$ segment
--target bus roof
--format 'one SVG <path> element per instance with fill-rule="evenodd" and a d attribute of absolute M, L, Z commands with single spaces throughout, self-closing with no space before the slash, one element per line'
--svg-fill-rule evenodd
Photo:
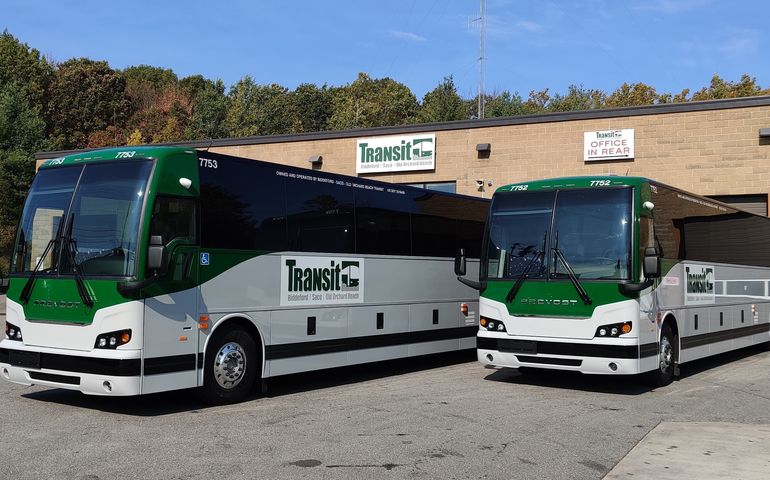
<path fill-rule="evenodd" d="M 148 158 L 155 159 L 183 153 L 194 154 L 195 150 L 190 148 L 169 146 L 141 146 L 131 147 L 129 146 L 80 152 L 62 157 L 46 160 L 40 167 L 41 169 L 50 167 L 54 167 L 100 161 L 136 158 Z"/>
<path fill-rule="evenodd" d="M 529 181 L 507 184 L 497 188 L 496 192 L 520 191 L 525 189 L 519 188 L 526 185 L 526 191 L 543 190 L 548 190 L 560 188 L 579 188 L 601 186 L 636 186 L 653 181 L 644 177 L 627 176 L 605 175 L 593 175 L 591 176 L 583 176 L 563 177 L 546 179 Z"/>

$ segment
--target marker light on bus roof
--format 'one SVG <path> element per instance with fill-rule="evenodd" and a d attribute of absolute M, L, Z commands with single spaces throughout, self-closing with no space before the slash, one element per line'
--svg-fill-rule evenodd
<path fill-rule="evenodd" d="M 190 179 L 184 177 L 181 177 L 179 180 L 180 185 L 184 188 L 187 189 L 191 188 L 192 182 Z"/>
<path fill-rule="evenodd" d="M 642 206 L 646 209 L 651 211 L 654 207 L 654 205 L 653 203 L 649 201 L 645 201 Z"/>

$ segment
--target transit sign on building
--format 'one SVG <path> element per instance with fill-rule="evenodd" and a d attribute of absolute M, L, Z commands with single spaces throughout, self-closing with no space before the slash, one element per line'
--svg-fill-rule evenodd
<path fill-rule="evenodd" d="M 624 159 L 634 159 L 634 129 L 616 129 L 613 130 L 584 132 L 584 162 Z"/>
<path fill-rule="evenodd" d="M 357 174 L 406 171 L 435 170 L 435 133 L 404 136 L 378 137 L 357 139 L 356 168 Z"/>

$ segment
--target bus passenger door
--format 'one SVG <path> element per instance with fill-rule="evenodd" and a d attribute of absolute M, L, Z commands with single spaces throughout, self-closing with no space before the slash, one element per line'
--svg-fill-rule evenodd
<path fill-rule="evenodd" d="M 199 292 L 198 283 L 197 209 L 195 200 L 175 197 L 159 197 L 154 207 L 150 230 L 151 236 L 160 236 L 166 247 L 168 258 L 168 268 L 164 275 L 153 285 L 146 289 L 143 344 L 143 373 L 142 394 L 197 386 L 197 354 L 198 336 L 197 319 Z"/>

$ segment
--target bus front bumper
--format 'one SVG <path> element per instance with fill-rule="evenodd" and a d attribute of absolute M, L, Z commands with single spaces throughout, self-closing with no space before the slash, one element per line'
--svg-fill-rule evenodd
<path fill-rule="evenodd" d="M 477 340 L 477 349 L 478 361 L 487 366 L 513 368 L 526 367 L 575 371 L 587 374 L 637 374 L 643 372 L 641 358 L 657 356 L 657 345 L 639 346 L 635 339 L 627 339 L 625 343 L 617 343 L 611 344 L 591 342 L 574 343 L 564 339 L 541 339 L 519 338 L 507 336 L 503 338 L 478 335 Z"/>
<path fill-rule="evenodd" d="M 0 378 L 21 385 L 38 385 L 79 391 L 86 394 L 108 396 L 126 396 L 139 395 L 141 391 L 141 350 L 107 350 L 95 352 L 75 352 L 67 350 L 27 346 L 14 341 L 4 340 L 0 342 Z"/>

